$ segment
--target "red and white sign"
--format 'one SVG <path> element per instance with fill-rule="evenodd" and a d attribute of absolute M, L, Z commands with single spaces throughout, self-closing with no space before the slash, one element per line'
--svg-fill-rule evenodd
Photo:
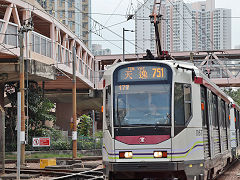
<path fill-rule="evenodd" d="M 50 146 L 50 137 L 40 137 L 38 138 L 33 138 L 32 145 L 34 147 L 46 147 Z"/>

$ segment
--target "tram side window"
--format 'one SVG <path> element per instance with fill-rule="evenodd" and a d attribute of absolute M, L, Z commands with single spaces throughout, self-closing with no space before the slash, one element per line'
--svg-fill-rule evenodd
<path fill-rule="evenodd" d="M 174 116 L 175 124 L 177 125 L 184 126 L 188 120 L 189 120 L 192 115 L 191 102 L 191 86 L 188 84 L 175 83 L 174 100 L 174 110 L 175 108 Z"/>
<path fill-rule="evenodd" d="M 230 117 L 229 119 L 230 114 L 229 105 L 227 104 L 225 104 L 226 114 L 226 124 L 228 128 L 230 125 Z"/>
<path fill-rule="evenodd" d="M 240 111 L 236 110 L 236 114 L 235 119 L 236 117 L 235 121 L 235 125 L 236 129 L 239 129 L 239 112 Z"/>
<path fill-rule="evenodd" d="M 238 129 L 240 129 L 239 120 L 239 111 L 237 111 L 237 119 Z"/>
<path fill-rule="evenodd" d="M 192 97 L 191 96 L 191 86 L 189 84 L 185 84 L 184 87 L 184 100 L 185 104 L 184 102 L 185 110 L 185 121 L 188 121 L 192 115 L 192 111 L 191 106 L 192 103 L 191 102 Z"/>
<path fill-rule="evenodd" d="M 213 97 L 212 100 L 212 112 L 213 126 L 215 129 L 219 129 L 218 113 L 218 104 L 217 97 L 214 93 L 212 96 Z"/>
<path fill-rule="evenodd" d="M 111 87 L 110 85 L 106 87 L 106 109 L 105 113 L 107 126 L 110 131 L 111 127 L 110 123 L 111 111 Z"/>
<path fill-rule="evenodd" d="M 212 116 L 213 126 L 215 129 L 219 129 L 218 114 L 217 115 L 218 110 L 217 112 L 218 108 L 217 97 L 215 94 L 212 94 Z"/>
<path fill-rule="evenodd" d="M 221 112 L 220 116 L 222 124 L 221 122 L 221 124 L 224 129 L 227 127 L 226 120 L 225 116 L 226 117 L 225 113 L 226 114 L 225 110 L 224 106 L 225 108 L 225 103 L 222 99 L 220 102 L 221 103 L 220 108 L 220 114 Z"/>
<path fill-rule="evenodd" d="M 203 123 L 202 121 L 203 127 L 207 127 L 207 102 L 206 93 L 206 89 L 205 87 L 201 87 L 201 105 L 202 113 L 202 117 Z"/>

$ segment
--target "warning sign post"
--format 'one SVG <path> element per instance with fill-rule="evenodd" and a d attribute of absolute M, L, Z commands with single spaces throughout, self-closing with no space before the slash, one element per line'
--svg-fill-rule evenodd
<path fill-rule="evenodd" d="M 49 147 L 50 145 L 50 137 L 35 137 L 37 138 L 33 138 L 32 145 L 34 147 Z"/>

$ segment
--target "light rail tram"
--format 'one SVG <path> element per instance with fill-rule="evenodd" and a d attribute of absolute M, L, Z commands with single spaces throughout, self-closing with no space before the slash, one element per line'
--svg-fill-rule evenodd
<path fill-rule="evenodd" d="M 104 72 L 103 107 L 103 147 L 102 152 L 103 156 L 104 178 L 109 180 L 122 179 L 140 179 L 145 180 L 149 179 L 178 180 L 207 180 L 212 179 L 217 175 L 229 164 L 238 157 L 239 151 L 239 106 L 217 86 L 208 79 L 197 67 L 190 63 L 175 61 L 144 60 L 140 61 L 117 63 Z"/>

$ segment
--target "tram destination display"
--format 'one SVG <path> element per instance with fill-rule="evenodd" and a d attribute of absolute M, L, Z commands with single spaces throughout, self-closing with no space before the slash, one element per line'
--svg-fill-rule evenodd
<path fill-rule="evenodd" d="M 152 81 L 167 80 L 168 71 L 167 70 L 165 67 L 157 66 L 132 66 L 130 67 L 125 67 L 119 70 L 118 73 L 118 82 L 123 82 L 140 81 Z"/>

